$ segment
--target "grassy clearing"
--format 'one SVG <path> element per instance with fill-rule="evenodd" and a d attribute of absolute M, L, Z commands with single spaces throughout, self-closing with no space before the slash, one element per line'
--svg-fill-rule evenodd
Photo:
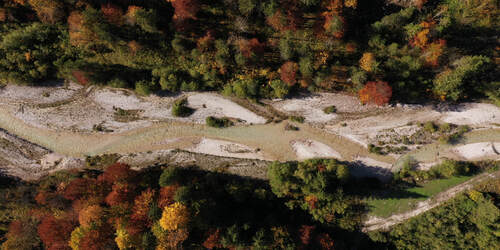
<path fill-rule="evenodd" d="M 396 191 L 387 195 L 394 197 L 407 197 L 405 198 L 390 198 L 375 199 L 371 198 L 367 200 L 367 203 L 370 208 L 370 214 L 381 217 L 388 217 L 396 213 L 402 213 L 411 210 L 419 202 L 427 199 L 445 190 L 462 183 L 474 177 L 472 176 L 462 176 L 458 177 L 452 177 L 448 179 L 441 179 L 430 181 L 421 187 L 416 187 L 403 190 L 398 193 Z"/>

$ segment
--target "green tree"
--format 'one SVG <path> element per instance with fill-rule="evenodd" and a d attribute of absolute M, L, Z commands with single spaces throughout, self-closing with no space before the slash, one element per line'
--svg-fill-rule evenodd
<path fill-rule="evenodd" d="M 28 26 L 12 30 L 9 34 L 4 35 L 0 43 L 0 80 L 5 83 L 35 84 L 42 81 L 56 78 L 56 68 L 53 63 L 58 57 L 62 56 L 62 51 L 60 45 L 62 34 L 55 26 L 38 23 L 34 23 Z"/>
<path fill-rule="evenodd" d="M 484 56 L 465 56 L 452 63 L 456 66 L 454 69 L 446 71 L 438 75 L 434 81 L 434 91 L 439 95 L 445 96 L 448 99 L 456 101 L 464 98 L 472 94 L 484 91 L 490 80 L 491 71 L 493 70 L 494 66 L 489 58 Z"/>

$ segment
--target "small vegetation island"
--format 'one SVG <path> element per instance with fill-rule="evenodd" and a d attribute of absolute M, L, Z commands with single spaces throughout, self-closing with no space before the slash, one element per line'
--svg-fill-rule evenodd
<path fill-rule="evenodd" d="M 53 250 L 284 249 L 500 249 L 500 45 L 500 0 L 55 0 L 0 0 L 0 250 Z"/>

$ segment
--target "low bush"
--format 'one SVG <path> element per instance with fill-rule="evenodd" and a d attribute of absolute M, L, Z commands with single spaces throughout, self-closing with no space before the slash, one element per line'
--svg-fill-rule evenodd
<path fill-rule="evenodd" d="M 290 116 L 289 119 L 290 120 L 294 122 L 303 123 L 305 122 L 305 118 L 301 116 Z"/>
<path fill-rule="evenodd" d="M 373 144 L 369 144 L 368 147 L 369 152 L 372 153 L 380 155 L 384 154 L 381 147 L 377 146 L 376 146 Z"/>
<path fill-rule="evenodd" d="M 193 109 L 187 106 L 188 103 L 186 98 L 184 98 L 174 102 L 172 109 L 172 115 L 176 117 L 187 117 L 191 115 L 194 111 Z"/>
<path fill-rule="evenodd" d="M 454 176 L 465 176 L 470 175 L 477 171 L 478 167 L 467 162 L 456 161 L 452 160 L 444 160 L 443 162 L 437 165 L 433 166 L 430 170 L 426 171 L 420 170 L 415 170 L 416 162 L 412 161 L 405 162 L 403 167 L 395 177 L 397 179 L 402 179 L 406 181 L 415 182 L 419 182 L 431 180 L 436 179 L 446 179 L 450 178 Z"/>
<path fill-rule="evenodd" d="M 432 121 L 429 121 L 427 122 L 422 125 L 425 131 L 432 133 L 436 132 L 437 131 L 437 127 L 436 126 Z"/>
<path fill-rule="evenodd" d="M 327 107 L 323 109 L 324 113 L 329 114 L 338 112 L 337 111 L 337 110 L 336 106 L 330 106 L 328 107 Z"/>
<path fill-rule="evenodd" d="M 223 117 L 224 118 L 219 118 L 211 116 L 210 116 L 206 118 L 206 124 L 211 127 L 222 128 L 233 126 L 234 124 L 232 121 L 227 118 Z"/>

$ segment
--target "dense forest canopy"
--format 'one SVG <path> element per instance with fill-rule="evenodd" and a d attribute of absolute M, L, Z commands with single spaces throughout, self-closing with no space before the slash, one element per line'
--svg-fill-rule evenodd
<path fill-rule="evenodd" d="M 154 91 L 168 91 L 219 90 L 226 94 L 250 99 L 284 97 L 298 91 L 341 90 L 359 93 L 363 103 L 384 104 L 391 100 L 410 102 L 437 100 L 457 101 L 487 97 L 498 103 L 500 98 L 497 38 L 500 20 L 497 0 L 439 0 L 393 1 L 402 5 L 397 5 L 381 0 L 151 0 L 147 1 L 121 0 L 100 1 L 94 0 L 1 0 L 0 5 L 0 80 L 4 83 L 39 84 L 52 79 L 67 79 L 83 84 L 103 84 L 115 87 L 135 89 L 139 94 L 148 94 Z"/>
<path fill-rule="evenodd" d="M 362 197 L 367 194 L 372 195 L 380 191 L 394 195 L 398 186 L 408 186 L 413 181 L 407 176 L 420 174 L 404 172 L 387 186 L 374 180 L 353 178 L 347 163 L 329 159 L 314 159 L 301 162 L 271 163 L 268 172 L 269 181 L 252 179 L 223 173 L 202 171 L 195 166 L 182 168 L 166 165 L 151 167 L 138 171 L 120 163 L 114 163 L 101 169 L 73 170 L 60 171 L 35 181 L 25 182 L 0 177 L 0 250 L 19 249 L 158 249 L 402 249 L 498 249 L 500 213 L 500 178 L 480 183 L 474 189 L 464 193 L 436 208 L 394 227 L 390 231 L 360 232 L 368 208 Z M 433 172 L 443 178 L 448 175 L 470 174 L 465 172 L 479 167 L 471 164 L 456 162 L 446 162 Z M 497 171 L 498 164 L 485 162 L 484 168 Z M 417 178 L 418 182 L 424 182 L 422 178 Z"/>

